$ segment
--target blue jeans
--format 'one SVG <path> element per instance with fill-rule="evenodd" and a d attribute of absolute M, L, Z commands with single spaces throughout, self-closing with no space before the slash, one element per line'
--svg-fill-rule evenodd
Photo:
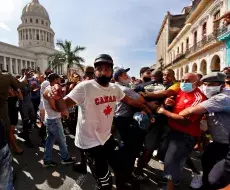
<path fill-rule="evenodd" d="M 11 163 L 12 158 L 11 155 L 8 145 L 5 146 L 5 147 L 0 150 L 0 189 L 3 190 L 12 190 L 14 189 L 13 184 L 13 177 Z"/>
<path fill-rule="evenodd" d="M 43 157 L 44 162 L 51 162 L 52 158 L 52 151 L 54 143 L 55 140 L 59 146 L 61 158 L 63 160 L 67 160 L 69 157 L 69 155 L 66 143 L 66 138 L 64 134 L 63 127 L 61 121 L 62 120 L 58 118 L 56 119 L 47 119 L 46 118 L 45 123 L 47 127 L 47 136 L 45 146 L 44 159 Z"/>
<path fill-rule="evenodd" d="M 184 167 L 187 159 L 191 152 L 192 152 L 195 145 L 198 139 L 198 138 L 185 133 L 173 130 L 170 132 L 169 139 L 169 144 L 164 161 L 164 176 L 170 176 L 174 182 L 176 182 L 181 179 L 180 178 L 180 174 Z"/>

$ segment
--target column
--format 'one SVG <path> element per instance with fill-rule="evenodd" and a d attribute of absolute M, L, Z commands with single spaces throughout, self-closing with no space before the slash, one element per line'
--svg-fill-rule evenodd
<path fill-rule="evenodd" d="M 24 61 L 20 60 L 20 64 L 21 66 L 20 68 L 22 71 L 23 67 L 23 62 Z M 21 72 L 21 71 L 20 70 L 20 72 Z"/>
<path fill-rule="evenodd" d="M 12 58 L 10 58 L 9 71 L 7 72 L 12 73 Z"/>
<path fill-rule="evenodd" d="M 207 63 L 207 74 L 211 73 L 212 72 L 211 69 L 211 61 L 210 56 L 208 56 Z"/>
<path fill-rule="evenodd" d="M 18 74 L 18 61 L 15 57 L 15 74 Z"/>
<path fill-rule="evenodd" d="M 8 70 L 7 69 L 6 57 L 4 55 L 4 59 L 3 68 L 4 70 Z"/>
<path fill-rule="evenodd" d="M 20 74 L 21 68 L 21 63 L 19 59 L 17 59 L 17 67 L 18 71 L 17 74 Z"/>

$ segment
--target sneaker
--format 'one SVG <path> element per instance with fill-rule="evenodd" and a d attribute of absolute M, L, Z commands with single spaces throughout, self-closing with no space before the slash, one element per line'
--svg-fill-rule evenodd
<path fill-rule="evenodd" d="M 200 189 L 201 188 L 203 184 L 202 179 L 202 174 L 198 175 L 199 174 L 194 174 L 194 176 L 191 182 L 190 187 L 192 187 L 194 189 Z"/>
<path fill-rule="evenodd" d="M 70 157 L 70 158 L 66 160 L 62 160 L 61 163 L 65 165 L 71 164 L 75 162 L 75 158 L 74 157 Z"/>
<path fill-rule="evenodd" d="M 168 179 L 165 177 L 157 177 L 157 181 L 162 184 L 167 184 L 168 183 Z M 174 181 L 174 186 L 179 186 L 180 185 L 180 181 L 179 180 L 175 182 Z"/>
<path fill-rule="evenodd" d="M 56 167 L 57 165 L 58 164 L 52 161 L 48 162 L 44 161 L 43 166 L 43 167 L 47 168 L 48 167 Z"/>
<path fill-rule="evenodd" d="M 137 181 L 144 181 L 148 180 L 148 176 L 144 175 L 143 173 L 138 175 L 139 174 L 132 173 L 132 177 L 131 175 L 132 180 Z"/>
<path fill-rule="evenodd" d="M 86 164 L 82 162 L 77 162 L 79 163 L 75 163 L 73 166 L 73 169 L 74 171 L 82 174 L 86 174 L 87 172 L 87 165 Z"/>

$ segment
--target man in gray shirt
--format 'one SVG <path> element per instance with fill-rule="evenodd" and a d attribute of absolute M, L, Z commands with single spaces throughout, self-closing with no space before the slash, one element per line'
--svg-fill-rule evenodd
<path fill-rule="evenodd" d="M 179 114 L 184 117 L 188 117 L 192 115 L 201 115 L 206 114 L 208 125 L 209 130 L 213 138 L 213 142 L 208 145 L 204 153 L 202 158 L 203 176 L 203 189 L 211 189 L 211 187 L 208 180 L 208 176 L 211 170 L 216 163 L 221 160 L 225 158 L 228 152 L 229 143 L 228 139 L 230 132 L 230 91 L 224 89 L 224 85 L 226 77 L 226 75 L 220 72 L 215 72 L 210 74 L 203 77 L 202 80 L 204 84 L 202 89 L 204 93 L 209 99 L 194 107 L 191 107 L 184 110 Z"/>
<path fill-rule="evenodd" d="M 135 125 L 134 124 L 133 116 L 136 110 L 128 105 L 122 102 L 117 102 L 116 107 L 114 119 L 114 123 L 115 127 L 118 131 L 122 141 L 123 141 L 124 145 L 124 149 L 125 157 L 128 159 L 127 164 L 129 165 L 128 170 L 129 175 L 131 174 L 134 168 L 135 159 L 139 156 L 144 140 L 144 139 L 146 132 L 138 127 L 138 125 L 133 126 Z M 115 84 L 119 86 L 124 93 L 128 96 L 143 103 L 145 103 L 145 102 L 144 98 L 129 87 L 130 82 L 130 78 L 127 73 L 130 69 L 117 68 L 114 73 L 114 76 Z M 141 176 L 134 176 L 134 174 L 133 173 L 133 177 L 140 179 Z"/>

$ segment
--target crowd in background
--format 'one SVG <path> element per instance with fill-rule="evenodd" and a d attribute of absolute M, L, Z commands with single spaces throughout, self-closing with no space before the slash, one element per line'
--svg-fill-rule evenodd
<path fill-rule="evenodd" d="M 157 181 L 166 185 L 169 190 L 180 184 L 180 177 L 183 167 L 187 166 L 192 170 L 193 176 L 191 187 L 197 189 L 210 189 L 230 188 L 230 147 L 230 67 L 224 68 L 222 72 L 213 72 L 205 76 L 201 73 L 188 73 L 184 75 L 181 81 L 176 80 L 174 71 L 170 69 L 162 71 L 144 67 L 140 69 L 140 79 L 128 75 L 130 69 L 119 68 L 113 69 L 113 59 L 108 55 L 102 54 L 94 61 L 94 67 L 86 66 L 83 77 L 75 73 L 68 77 L 54 73 L 48 68 L 44 74 L 36 73 L 31 69 L 22 69 L 21 76 L 13 76 L 6 71 L 0 71 L 0 172 L 0 189 L 7 190 L 13 189 L 10 148 L 14 153 L 22 155 L 23 151 L 16 142 L 15 129 L 20 115 L 22 122 L 22 130 L 18 137 L 25 140 L 25 145 L 30 148 L 34 147 L 30 137 L 31 131 L 35 129 L 39 131 L 41 145 L 45 148 L 43 160 L 43 167 L 54 167 L 58 164 L 52 161 L 52 151 L 55 140 L 60 148 L 61 164 L 72 164 L 75 171 L 81 173 L 87 173 L 87 164 L 97 182 L 97 189 L 108 190 L 112 189 L 112 179 L 108 165 L 110 165 L 115 173 L 117 189 L 133 189 L 133 182 L 144 182 L 149 179 L 144 170 L 154 154 L 154 159 L 164 164 L 164 170 L 161 176 L 157 176 Z M 76 135 L 75 143 L 81 155 L 80 163 L 69 153 L 65 138 L 69 133 Z M 199 151 L 202 165 L 202 173 L 197 169 L 190 156 L 193 151 Z"/>

